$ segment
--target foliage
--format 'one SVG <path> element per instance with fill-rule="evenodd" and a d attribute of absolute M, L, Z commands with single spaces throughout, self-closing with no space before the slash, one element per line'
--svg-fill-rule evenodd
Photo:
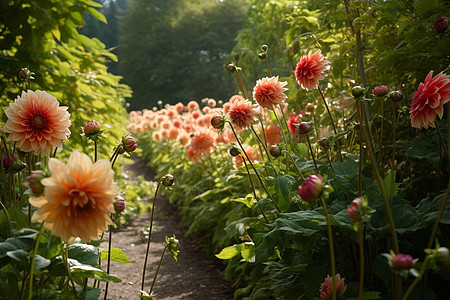
<path fill-rule="evenodd" d="M 185 102 L 189 100 L 210 97 L 221 99 L 228 98 L 234 89 L 234 81 L 224 72 L 230 58 L 228 55 L 233 45 L 234 38 L 244 19 L 247 5 L 245 0 L 210 1 L 174 0 L 155 1 L 135 0 L 130 1 L 128 11 L 121 27 L 120 42 L 120 71 L 129 85 L 133 88 L 134 94 L 131 104 L 132 109 L 139 109 L 155 106 L 158 100 L 163 100 L 168 103 L 175 103 L 181 100 Z"/>

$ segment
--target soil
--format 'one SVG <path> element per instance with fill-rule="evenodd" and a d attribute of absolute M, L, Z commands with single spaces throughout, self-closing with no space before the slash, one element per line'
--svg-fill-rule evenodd
<path fill-rule="evenodd" d="M 218 259 L 206 259 L 201 243 L 194 237 L 185 235 L 186 229 L 179 224 L 179 218 L 176 205 L 172 204 L 164 197 L 159 196 L 156 200 L 152 238 L 146 272 L 144 290 L 149 290 L 165 244 L 165 237 L 175 235 L 180 242 L 180 250 L 177 263 L 169 253 L 165 255 L 153 290 L 157 293 L 156 300 L 198 299 L 221 300 L 233 299 L 233 290 L 230 282 L 225 280 L 223 276 L 224 264 Z M 150 223 L 150 214 L 139 215 L 129 226 L 113 233 L 112 240 L 112 247 L 122 249 L 132 263 L 124 264 L 111 262 L 110 273 L 120 278 L 123 282 L 117 283 L 109 282 L 108 299 L 139 299 L 142 278 L 142 274 L 147 244 L 139 235 L 140 229 Z M 138 157 L 133 157 L 133 162 L 125 165 L 125 169 L 137 176 L 143 174 L 146 180 L 154 181 L 154 174 L 151 169 L 146 166 L 144 161 Z M 105 284 L 102 282 L 102 296 L 98 299 L 104 299 L 104 292 Z M 102 243 L 102 248 L 108 248 L 107 243 Z M 108 239 L 109 235 L 105 234 L 104 239 Z M 105 262 L 102 267 L 106 269 Z"/>

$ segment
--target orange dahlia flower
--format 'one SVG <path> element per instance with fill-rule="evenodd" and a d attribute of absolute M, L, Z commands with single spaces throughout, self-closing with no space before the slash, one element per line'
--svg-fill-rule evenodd
<path fill-rule="evenodd" d="M 208 154 L 212 152 L 213 151 L 215 139 L 211 131 L 207 130 L 199 130 L 199 131 L 195 133 L 191 140 L 191 147 L 194 151 L 195 153 L 202 154 Z"/>
<path fill-rule="evenodd" d="M 437 114 L 441 119 L 444 111 L 443 105 L 450 100 L 450 76 L 442 72 L 432 78 L 433 70 L 431 70 L 426 77 L 423 83 L 420 83 L 418 88 L 413 97 L 410 110 L 411 126 L 417 128 L 422 128 L 435 127 L 435 120 Z"/>
<path fill-rule="evenodd" d="M 254 148 L 248 145 L 245 145 L 243 146 L 246 153 L 250 160 L 253 162 L 256 160 L 257 160 L 257 155 L 255 152 Z M 233 158 L 233 163 L 234 167 L 236 170 L 244 166 L 244 163 L 243 158 L 248 159 L 244 156 L 246 155 L 238 155 L 234 157 Z"/>
<path fill-rule="evenodd" d="M 328 61 L 324 60 L 324 56 L 322 55 L 320 50 L 319 50 L 312 54 L 310 50 L 307 55 L 302 56 L 296 67 L 295 74 L 296 79 L 299 85 L 308 90 L 312 90 L 318 87 L 318 81 L 323 79 L 322 73 L 326 68 Z"/>
<path fill-rule="evenodd" d="M 265 132 L 266 136 L 267 143 L 270 145 L 275 145 L 281 142 L 281 128 L 277 125 L 268 125 Z"/>
<path fill-rule="evenodd" d="M 231 105 L 228 111 L 228 115 L 233 126 L 234 126 L 238 129 L 245 129 L 251 125 L 255 117 L 256 113 L 255 107 L 249 100 L 245 99 L 235 100 Z"/>
<path fill-rule="evenodd" d="M 86 242 L 98 239 L 100 234 L 108 229 L 108 225 L 112 224 L 110 213 L 114 212 L 115 185 L 113 181 L 114 173 L 108 160 L 102 159 L 93 164 L 88 156 L 79 152 L 75 151 L 70 156 L 66 164 L 55 158 L 50 158 L 48 165 L 52 176 L 41 181 L 45 188 L 43 196 L 30 198 L 30 203 L 39 209 L 33 215 L 32 220 L 43 222 L 46 229 L 51 230 L 53 234 L 60 236 L 66 243 L 71 244 L 77 236 Z"/>
<path fill-rule="evenodd" d="M 70 115 L 67 111 L 68 107 L 60 106 L 57 99 L 44 91 L 35 91 L 28 90 L 15 100 L 5 111 L 8 120 L 2 129 L 6 132 L 10 134 L 7 140 L 17 142 L 17 146 L 21 151 L 28 152 L 34 151 L 36 155 L 42 153 L 49 157 L 52 147 L 61 147 L 63 142 L 71 133 L 69 129 L 71 124 Z"/>
<path fill-rule="evenodd" d="M 266 109 L 273 110 L 275 106 L 283 102 L 287 97 L 284 93 L 287 89 L 283 87 L 287 85 L 287 82 L 278 82 L 278 76 L 275 77 L 266 77 L 258 80 L 253 90 L 253 97 L 258 104 L 262 107 Z"/>

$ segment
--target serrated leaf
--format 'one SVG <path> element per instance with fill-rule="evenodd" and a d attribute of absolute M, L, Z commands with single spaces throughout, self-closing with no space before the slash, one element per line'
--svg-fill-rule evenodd
<path fill-rule="evenodd" d="M 122 250 L 118 248 L 111 248 L 111 255 L 110 260 L 113 261 L 120 263 L 131 263 L 131 262 Z M 106 249 L 101 252 L 101 258 L 103 261 L 107 261 L 108 259 L 108 250 Z"/>

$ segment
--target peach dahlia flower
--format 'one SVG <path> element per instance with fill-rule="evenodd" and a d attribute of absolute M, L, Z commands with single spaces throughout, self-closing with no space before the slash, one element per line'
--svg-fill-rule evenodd
<path fill-rule="evenodd" d="M 283 87 L 287 85 L 287 82 L 282 82 L 278 81 L 278 76 L 275 77 L 266 77 L 258 80 L 253 90 L 253 97 L 258 104 L 262 107 L 266 109 L 273 110 L 275 106 L 283 102 L 287 97 L 284 93 L 287 89 Z"/>
<path fill-rule="evenodd" d="M 34 151 L 36 155 L 42 153 L 49 157 L 52 147 L 62 147 L 62 140 L 66 139 L 71 133 L 69 129 L 71 124 L 70 115 L 67 111 L 68 107 L 60 106 L 58 100 L 46 92 L 38 90 L 34 91 L 29 90 L 24 92 L 4 111 L 8 119 L 2 130 L 9 133 L 8 141 L 12 141 L 17 142 L 17 146 L 21 151 L 28 152 Z"/>
<path fill-rule="evenodd" d="M 417 128 L 422 128 L 435 127 L 435 120 L 437 114 L 441 119 L 444 111 L 443 105 L 450 100 L 450 76 L 442 72 L 432 78 L 433 70 L 431 70 L 426 77 L 423 83 L 420 83 L 418 88 L 413 97 L 410 110 L 411 126 Z"/>
<path fill-rule="evenodd" d="M 75 150 L 70 156 L 66 164 L 55 158 L 50 158 L 48 165 L 52 175 L 41 181 L 45 188 L 43 197 L 30 197 L 30 203 L 39 209 L 33 215 L 32 220 L 43 222 L 46 229 L 51 230 L 53 234 L 60 236 L 66 243 L 71 244 L 77 236 L 86 242 L 98 239 L 100 234 L 108 229 L 108 225 L 112 224 L 110 213 L 114 212 L 115 185 L 113 181 L 114 173 L 108 160 L 102 159 L 93 164 L 88 156 Z"/>
<path fill-rule="evenodd" d="M 302 56 L 296 67 L 295 74 L 296 79 L 299 85 L 306 89 L 310 91 L 318 87 L 318 81 L 323 79 L 322 73 L 326 68 L 328 61 L 324 59 L 324 56 L 322 55 L 320 50 L 319 50 L 312 54 L 310 50 L 307 55 Z"/>
<path fill-rule="evenodd" d="M 233 126 L 234 126 L 238 129 L 245 129 L 251 126 L 255 118 L 256 113 L 255 107 L 249 100 L 245 99 L 234 100 L 231 105 L 228 111 L 228 115 Z"/>

